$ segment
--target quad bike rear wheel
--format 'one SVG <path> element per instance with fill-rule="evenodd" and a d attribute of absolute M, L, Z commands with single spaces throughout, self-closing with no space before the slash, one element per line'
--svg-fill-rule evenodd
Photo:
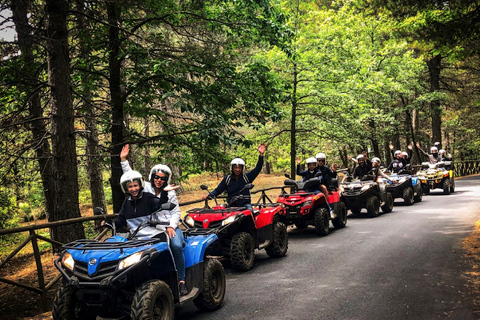
<path fill-rule="evenodd" d="M 211 311 L 216 310 L 221 307 L 224 299 L 226 287 L 225 274 L 222 264 L 216 259 L 207 259 L 204 264 L 203 285 L 203 291 L 199 295 L 193 302 L 198 309 Z"/>
<path fill-rule="evenodd" d="M 450 188 L 451 188 L 450 180 L 449 179 L 445 179 L 443 183 L 443 192 L 445 195 L 449 195 L 451 192 Z"/>
<path fill-rule="evenodd" d="M 409 187 L 408 187 L 403 190 L 403 196 L 404 202 L 406 205 L 410 205 L 414 203 L 414 195 L 413 188 Z"/>
<path fill-rule="evenodd" d="M 455 190 L 455 180 L 452 176 L 451 181 L 450 191 L 452 194 Z"/>
<path fill-rule="evenodd" d="M 327 209 L 328 208 L 321 207 L 316 209 L 315 214 L 314 222 L 315 224 L 315 230 L 316 234 L 320 236 L 324 236 L 328 235 L 329 231 L 329 220 L 330 214 Z"/>
<path fill-rule="evenodd" d="M 62 286 L 57 292 L 53 302 L 52 312 L 52 316 L 54 320 L 67 320 L 96 319 L 96 315 L 83 310 L 79 304 L 76 299 L 76 291 L 73 287 L 69 286 Z"/>
<path fill-rule="evenodd" d="M 423 192 L 422 188 L 419 188 L 419 193 L 418 191 L 417 195 L 414 196 L 414 201 L 417 202 L 421 202 L 423 198 Z"/>
<path fill-rule="evenodd" d="M 389 192 L 386 193 L 386 198 L 385 203 L 381 208 L 383 213 L 390 213 L 393 209 L 394 204 L 394 200 L 392 194 Z"/>
<path fill-rule="evenodd" d="M 340 201 L 339 203 L 338 201 L 337 207 L 336 218 L 332 220 L 332 223 L 335 228 L 340 229 L 338 228 L 343 228 L 346 226 L 347 220 L 347 211 L 346 206 L 344 202 Z"/>
<path fill-rule="evenodd" d="M 288 249 L 288 236 L 287 229 L 284 223 L 280 222 L 275 222 L 273 225 L 273 237 L 272 242 L 269 246 L 265 248 L 267 254 L 271 257 L 284 257 Z"/>
<path fill-rule="evenodd" d="M 379 215 L 380 203 L 378 197 L 374 195 L 372 195 L 367 199 L 366 206 L 368 216 L 372 218 L 375 217 L 376 217 Z"/>
<path fill-rule="evenodd" d="M 254 253 L 255 247 L 253 238 L 251 234 L 246 232 L 241 232 L 234 235 L 231 242 L 230 251 L 230 260 L 233 268 L 238 271 L 247 271 L 253 268 L 255 254 Z"/>
<path fill-rule="evenodd" d="M 155 279 L 156 280 L 151 280 L 144 283 L 136 290 L 131 307 L 131 319 L 134 320 L 152 319 L 161 320 L 168 320 L 174 318 L 174 310 L 173 295 L 168 285 L 163 281 Z"/>

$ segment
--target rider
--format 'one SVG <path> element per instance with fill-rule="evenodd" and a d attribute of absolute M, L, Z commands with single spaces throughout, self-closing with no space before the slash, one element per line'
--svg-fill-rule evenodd
<path fill-rule="evenodd" d="M 320 172 L 318 168 L 316 168 L 316 158 L 312 157 L 311 157 L 306 160 L 307 167 L 308 169 L 304 171 L 300 171 L 300 162 L 301 162 L 300 158 L 297 158 L 297 175 L 302 176 L 302 181 L 306 181 L 313 178 L 318 178 L 319 182 L 319 184 L 317 185 L 312 186 L 307 190 L 306 191 L 315 193 L 316 194 L 320 193 L 319 186 L 320 184 L 322 179 L 321 172 L 319 177 L 318 175 L 316 174 Z"/>
<path fill-rule="evenodd" d="M 380 168 L 381 161 L 380 158 L 376 157 L 374 157 L 371 162 L 372 163 L 372 167 L 371 172 L 373 173 L 374 177 L 374 181 L 377 181 L 378 177 L 380 176 L 386 179 L 390 180 L 389 176 L 384 173 Z"/>
<path fill-rule="evenodd" d="M 421 149 L 420 145 L 417 141 L 416 145 L 419 150 L 426 156 L 429 158 L 429 162 L 432 164 L 436 164 L 438 162 L 442 161 L 442 159 L 438 152 L 438 148 L 436 146 L 432 146 L 430 149 L 431 154 L 426 153 L 425 151 Z"/>
<path fill-rule="evenodd" d="M 317 163 L 317 168 L 322 174 L 323 181 L 320 185 L 320 191 L 324 194 L 326 203 L 332 218 L 335 218 L 335 214 L 328 202 L 328 191 L 326 185 L 329 185 L 332 178 L 336 178 L 337 174 L 336 170 L 337 168 L 337 164 L 333 164 L 330 168 L 326 166 L 326 155 L 323 153 L 317 153 L 316 157 Z"/>
<path fill-rule="evenodd" d="M 162 210 L 156 214 L 159 221 L 164 223 L 164 228 L 170 239 L 170 245 L 174 258 L 179 280 L 179 290 L 181 295 L 189 294 L 185 282 L 185 257 L 183 251 L 184 236 L 182 231 L 178 226 L 181 214 L 175 191 L 176 187 L 170 185 L 172 173 L 168 166 L 161 164 L 157 164 L 150 170 L 150 183 L 145 184 L 145 191 L 152 194 L 161 199 L 161 203 L 169 202 L 175 204 L 174 210 Z M 127 158 L 129 151 L 129 145 L 127 144 L 122 149 L 120 154 L 122 170 L 127 173 L 131 171 Z"/>
<path fill-rule="evenodd" d="M 366 158 L 364 154 L 359 154 L 356 159 L 357 165 L 355 169 L 354 168 L 353 177 L 356 178 L 361 178 L 366 175 L 370 172 L 372 168 L 372 164 L 368 158 Z"/>
<path fill-rule="evenodd" d="M 256 165 L 254 169 L 248 172 L 245 172 L 245 164 L 244 160 L 240 158 L 236 158 L 231 161 L 231 174 L 225 176 L 215 189 L 207 195 L 202 198 L 205 199 L 208 197 L 215 197 L 226 191 L 227 193 L 227 201 L 230 205 L 234 204 L 238 207 L 245 207 L 248 209 L 253 210 L 251 203 L 250 192 L 248 189 L 244 189 L 245 185 L 253 182 L 260 172 L 262 168 L 264 159 L 264 154 L 266 150 L 266 145 L 262 143 L 257 149 L 259 153 L 259 157 Z M 232 202 L 233 196 L 243 195 L 244 196 Z"/>
<path fill-rule="evenodd" d="M 142 222 L 150 221 L 150 215 L 159 209 L 161 205 L 167 201 L 161 199 L 148 192 L 144 192 L 144 181 L 141 174 L 139 172 L 131 170 L 125 173 L 121 176 L 120 183 L 122 190 L 126 195 L 124 201 L 117 217 L 113 221 L 116 227 L 127 227 L 134 231 Z M 138 237 L 154 237 L 161 233 L 161 232 L 154 227 L 148 226 L 139 231 L 137 234 Z M 102 220 L 102 225 L 105 223 Z"/>
<path fill-rule="evenodd" d="M 392 163 L 388 166 L 387 170 L 389 171 L 393 171 L 394 173 L 398 173 L 407 166 L 407 162 L 403 157 L 402 153 L 399 149 L 394 152 L 394 156 L 395 158 Z"/>
<path fill-rule="evenodd" d="M 412 157 L 412 151 L 413 145 L 411 142 L 407 147 L 407 152 L 404 151 L 400 153 L 402 153 L 402 157 L 405 159 L 407 164 L 409 164 Z M 396 157 L 394 150 L 394 145 L 390 143 L 389 146 L 392 155 L 395 160 Z M 397 151 L 399 151 L 398 149 Z"/>

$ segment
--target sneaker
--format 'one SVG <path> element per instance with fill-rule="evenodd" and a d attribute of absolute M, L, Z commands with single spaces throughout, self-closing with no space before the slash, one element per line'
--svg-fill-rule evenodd
<path fill-rule="evenodd" d="M 187 295 L 189 292 L 188 287 L 187 289 L 186 285 L 184 281 L 180 282 L 179 283 L 179 291 L 181 296 Z"/>
<path fill-rule="evenodd" d="M 333 209 L 330 209 L 330 213 L 331 219 L 335 219 L 336 217 L 336 215 Z"/>

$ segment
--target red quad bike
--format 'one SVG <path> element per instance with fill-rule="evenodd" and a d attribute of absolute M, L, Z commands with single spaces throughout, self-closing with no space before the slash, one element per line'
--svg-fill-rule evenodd
<path fill-rule="evenodd" d="M 208 253 L 214 256 L 223 256 L 229 258 L 233 268 L 238 271 L 247 271 L 253 268 L 255 253 L 255 249 L 265 249 L 267 254 L 271 257 L 284 257 L 288 248 L 288 236 L 285 224 L 278 221 L 278 217 L 285 210 L 276 204 L 253 204 L 254 208 L 253 212 L 245 207 L 233 207 L 226 204 L 218 204 L 216 198 L 214 198 L 216 205 L 211 209 L 208 204 L 209 198 L 205 198 L 205 207 L 188 210 L 183 222 L 189 229 L 189 233 L 194 235 L 196 231 L 204 235 L 206 230 L 216 234 L 219 239 L 216 249 Z M 233 196 L 231 204 L 237 200 L 251 197 L 243 195 Z M 246 189 L 250 189 L 254 186 L 250 182 L 239 193 Z M 201 189 L 208 191 L 206 186 L 202 184 Z"/>
<path fill-rule="evenodd" d="M 347 212 L 345 204 L 340 199 L 340 194 L 338 190 L 338 179 L 332 179 L 330 186 L 327 187 L 328 193 L 328 202 L 335 213 L 335 217 L 332 219 L 325 201 L 325 197 L 323 193 L 313 194 L 315 193 L 305 191 L 319 182 L 317 177 L 304 181 L 296 181 L 292 179 L 286 179 L 283 183 L 287 186 L 293 186 L 296 191 L 292 194 L 288 194 L 283 191 L 277 199 L 277 202 L 284 206 L 285 210 L 281 212 L 280 220 L 287 225 L 295 224 L 298 229 L 308 228 L 308 225 L 314 225 L 316 234 L 323 237 L 329 233 L 329 220 L 332 220 L 332 223 L 335 228 L 344 228 L 347 222 Z"/>

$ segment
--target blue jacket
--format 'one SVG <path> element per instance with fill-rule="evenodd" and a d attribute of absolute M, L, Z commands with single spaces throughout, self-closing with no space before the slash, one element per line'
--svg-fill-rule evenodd
<path fill-rule="evenodd" d="M 225 191 L 227 192 L 227 202 L 233 207 L 239 207 L 243 206 L 247 204 L 251 204 L 251 199 L 239 199 L 231 203 L 233 197 L 241 194 L 246 196 L 250 196 L 250 190 L 244 190 L 240 193 L 247 183 L 252 183 L 257 176 L 260 172 L 263 166 L 263 156 L 259 156 L 257 163 L 254 169 L 250 171 L 245 173 L 237 179 L 235 178 L 234 174 L 226 175 L 219 184 L 209 195 L 213 197 L 219 195 Z"/>

